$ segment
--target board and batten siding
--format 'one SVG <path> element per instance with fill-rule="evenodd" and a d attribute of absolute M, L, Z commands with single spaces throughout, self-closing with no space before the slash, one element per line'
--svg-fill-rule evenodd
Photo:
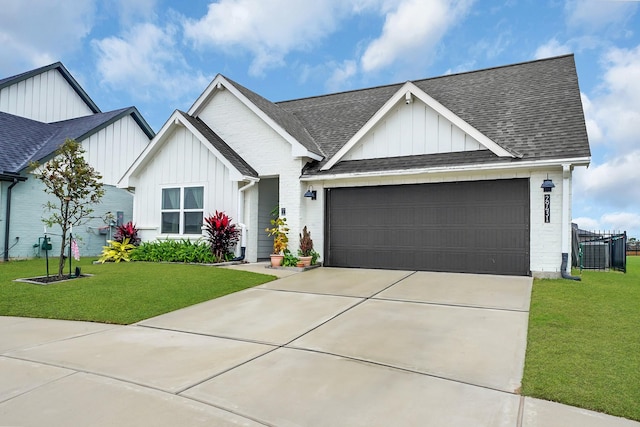
<path fill-rule="evenodd" d="M 4 88 L 0 92 L 0 111 L 38 121 L 49 123 L 90 115 L 94 113 L 62 75 L 57 70 L 53 69 L 26 79 Z"/>
<path fill-rule="evenodd" d="M 238 183 L 231 181 L 229 177 L 229 170 L 201 141 L 184 127 L 177 127 L 167 138 L 162 147 L 134 178 L 135 187 L 134 220 L 141 230 L 143 240 L 148 241 L 168 237 L 160 234 L 161 216 L 161 202 L 162 188 L 193 186 L 204 186 L 204 215 L 213 214 L 216 210 L 224 212 L 237 219 L 237 205 Z M 188 235 L 180 237 L 194 237 Z"/>
<path fill-rule="evenodd" d="M 360 140 L 345 156 L 342 160 L 355 160 L 416 155 L 481 150 L 487 149 L 481 144 L 423 102 L 416 100 L 409 104 L 405 104 L 404 100 L 395 105 L 393 109 Z"/>
<path fill-rule="evenodd" d="M 90 165 L 100 172 L 103 178 L 103 184 L 116 185 L 118 181 L 146 146 L 149 142 L 149 138 L 131 116 L 127 115 L 84 140 L 82 144 L 85 151 L 84 157 Z"/>

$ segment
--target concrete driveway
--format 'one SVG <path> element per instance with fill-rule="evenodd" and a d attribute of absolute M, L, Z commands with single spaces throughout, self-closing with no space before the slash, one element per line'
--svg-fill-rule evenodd
<path fill-rule="evenodd" d="M 48 320 L 0 317 L 0 425 L 94 426 L 257 425 L 280 426 L 554 426 L 640 426 L 631 421 L 520 396 L 518 392 L 522 378 L 532 278 L 396 271 L 322 268 L 286 277 L 264 285 L 128 326 Z"/>

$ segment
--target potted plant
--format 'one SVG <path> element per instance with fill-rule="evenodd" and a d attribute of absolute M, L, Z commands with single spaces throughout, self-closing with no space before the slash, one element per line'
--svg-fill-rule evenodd
<path fill-rule="evenodd" d="M 266 228 L 265 230 L 269 236 L 274 238 L 273 247 L 273 253 L 270 255 L 271 259 L 271 267 L 277 267 L 281 265 L 284 257 L 284 252 L 287 248 L 288 244 L 288 238 L 287 234 L 289 230 L 286 224 L 286 218 L 279 217 L 275 219 L 271 219 L 271 228 Z"/>
<path fill-rule="evenodd" d="M 298 253 L 300 257 L 300 261 L 302 261 L 304 266 L 307 267 L 311 265 L 311 263 L 314 251 L 313 246 L 313 242 L 310 236 L 310 232 L 308 231 L 305 225 L 300 236 L 300 241 Z"/>

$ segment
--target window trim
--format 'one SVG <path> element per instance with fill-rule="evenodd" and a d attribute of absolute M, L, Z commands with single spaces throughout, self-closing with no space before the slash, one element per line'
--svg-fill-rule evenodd
<path fill-rule="evenodd" d="M 160 234 L 171 236 L 198 236 L 202 235 L 202 231 L 195 233 L 185 233 L 185 213 L 194 212 L 202 212 L 202 222 L 204 223 L 206 200 L 206 187 L 205 183 L 190 183 L 188 184 L 166 184 L 160 186 Z M 187 209 L 184 207 L 185 203 L 185 188 L 202 188 L 202 209 Z M 179 209 L 163 209 L 164 195 L 164 191 L 170 189 L 179 189 Z M 163 222 L 162 217 L 164 213 L 178 213 L 178 233 L 168 232 L 163 231 Z"/>

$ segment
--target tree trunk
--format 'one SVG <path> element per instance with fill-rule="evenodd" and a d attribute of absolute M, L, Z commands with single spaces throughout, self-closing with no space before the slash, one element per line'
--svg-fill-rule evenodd
<path fill-rule="evenodd" d="M 62 279 L 63 272 L 65 265 L 65 252 L 66 244 L 65 246 L 66 238 L 66 232 L 67 232 L 66 228 L 63 228 L 62 233 L 62 244 L 61 244 L 59 260 L 58 267 L 58 277 Z"/>

